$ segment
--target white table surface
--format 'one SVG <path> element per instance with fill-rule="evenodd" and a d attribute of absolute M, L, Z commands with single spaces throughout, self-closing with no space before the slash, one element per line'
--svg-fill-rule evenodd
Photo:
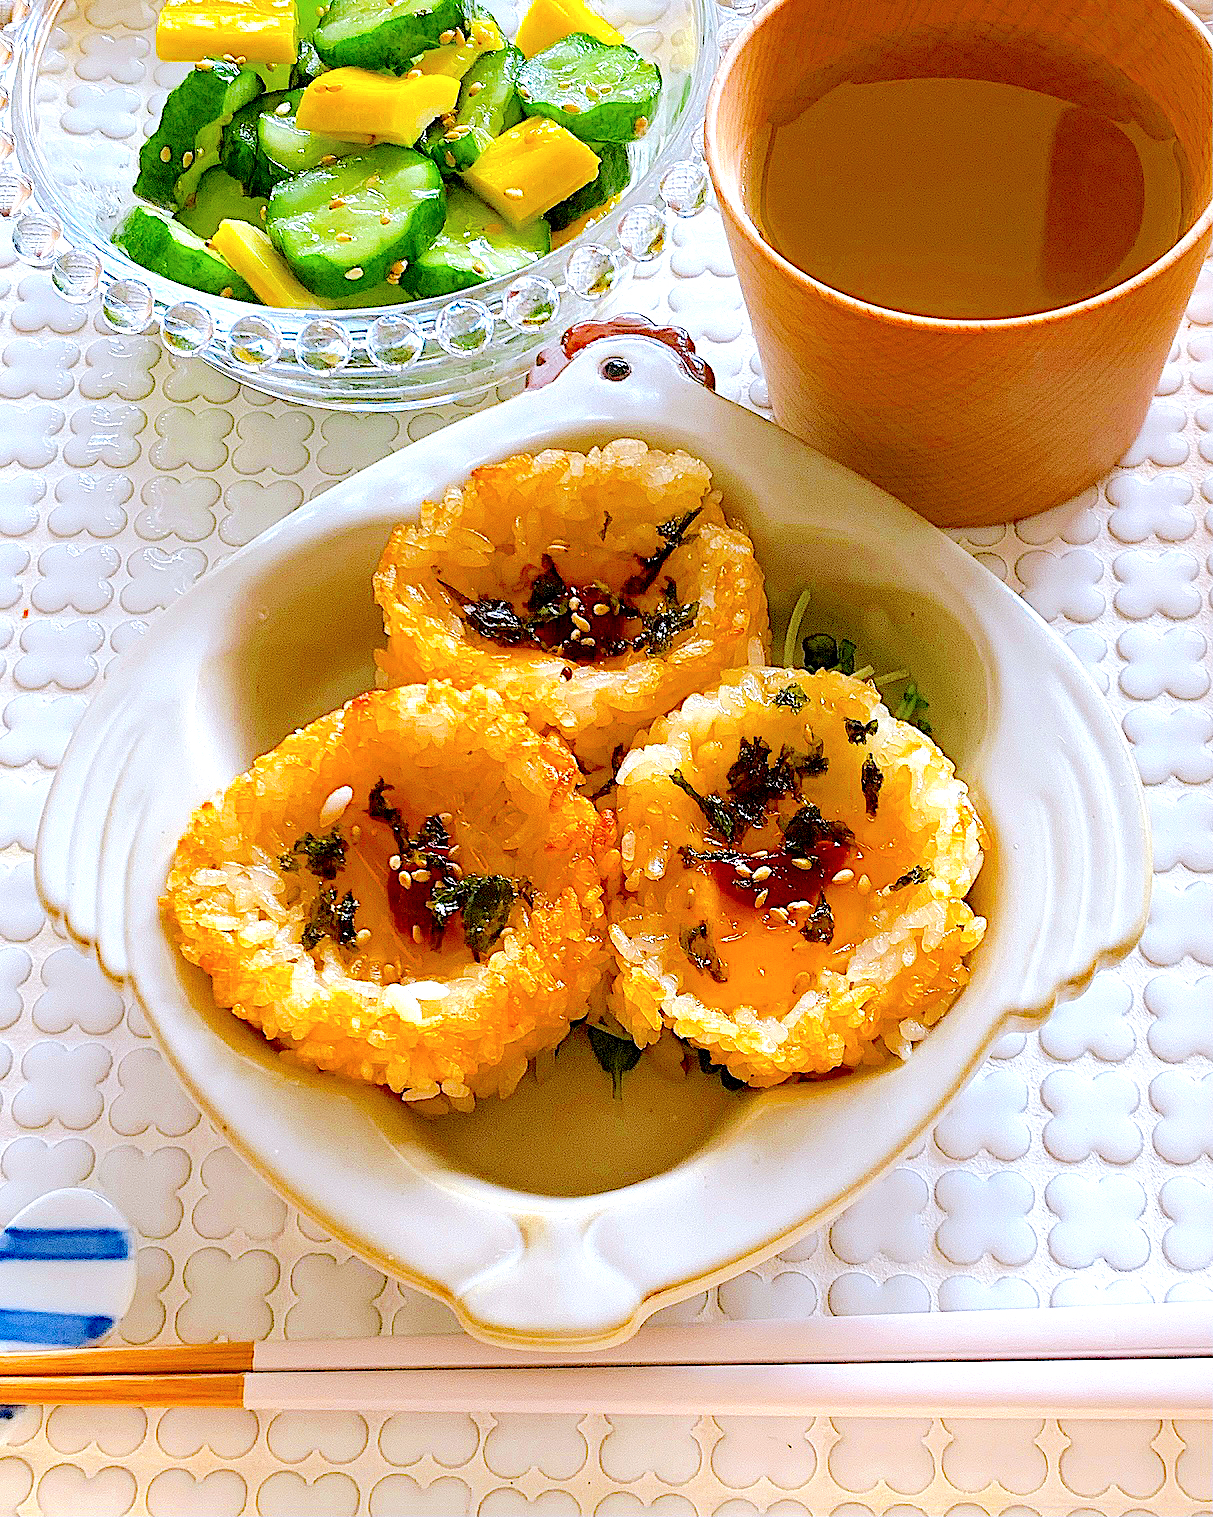
<path fill-rule="evenodd" d="M 437 1331 L 454 1326 L 446 1309 L 383 1277 L 320 1234 L 246 1170 L 177 1085 L 134 1008 L 46 924 L 34 893 L 31 851 L 41 802 L 70 731 L 109 662 L 209 566 L 332 482 L 441 425 L 452 413 L 359 417 L 295 408 L 240 388 L 196 361 L 171 358 L 154 338 L 117 337 L 14 260 L 5 240 L 0 251 L 0 1224 L 37 1193 L 62 1184 L 94 1185 L 126 1212 L 140 1237 L 138 1296 L 119 1333 L 127 1343 Z M 1139 441 L 1101 488 L 1035 521 L 956 535 L 1027 598 L 1086 661 L 1122 720 L 1147 784 L 1157 854 L 1154 910 L 1142 948 L 1032 1036 L 1011 1035 L 924 1141 L 831 1226 L 773 1261 L 671 1311 L 679 1320 L 1209 1298 L 1213 1245 L 1213 384 L 1213 265 L 1206 268 Z M 313 1415 L 75 1408 L 21 1411 L 0 1433 L 0 1513 L 298 1514 L 566 1514 L 744 1517 L 1065 1513 L 1189 1517 L 1210 1507 L 1210 1424 L 731 1419 Z M 762 409 L 764 384 L 717 215 L 674 225 L 666 254 L 637 277 L 617 305 L 688 326 L 727 397 Z"/>

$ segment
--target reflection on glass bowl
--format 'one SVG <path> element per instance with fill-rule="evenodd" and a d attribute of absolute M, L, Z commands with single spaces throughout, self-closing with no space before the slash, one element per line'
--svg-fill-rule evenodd
<path fill-rule="evenodd" d="M 351 409 L 398 409 L 481 395 L 519 376 L 555 327 L 577 321 L 618 285 L 633 265 L 652 261 L 663 250 L 668 216 L 693 216 L 705 205 L 709 186 L 699 147 L 704 101 L 717 60 L 716 0 L 605 0 L 597 7 L 644 56 L 658 62 L 664 79 L 660 105 L 646 135 L 631 145 L 632 181 L 614 210 L 520 274 L 503 276 L 466 291 L 386 308 L 311 312 L 253 306 L 183 287 L 133 263 L 109 236 L 132 203 L 139 148 L 157 122 L 164 97 L 190 66 L 158 62 L 154 44 L 157 4 L 150 0 L 18 0 L 0 35 L 0 216 L 11 222 L 14 252 L 27 264 L 48 269 L 58 293 L 75 304 L 99 302 L 106 322 L 121 333 L 157 330 L 170 352 L 201 357 L 232 377 L 267 393 L 320 406 Z M 506 4 L 497 13 L 510 33 L 516 20 Z"/>

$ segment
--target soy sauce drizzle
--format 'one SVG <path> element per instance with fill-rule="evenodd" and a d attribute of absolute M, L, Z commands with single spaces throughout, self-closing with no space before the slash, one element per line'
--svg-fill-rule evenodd
<path fill-rule="evenodd" d="M 397 850 L 388 861 L 387 896 L 393 922 L 401 936 L 418 944 L 428 941 L 432 947 L 440 947 L 447 925 L 457 915 L 461 916 L 465 940 L 477 961 L 494 947 L 507 925 L 512 907 L 522 890 L 517 882 L 503 875 L 465 874 L 455 858 L 457 846 L 453 843 L 443 814 L 427 815 L 413 836 L 400 809 L 388 803 L 385 793 L 393 788 L 381 778 L 369 793 L 368 816 L 390 826 Z"/>
<path fill-rule="evenodd" d="M 690 867 L 711 877 L 723 894 L 741 904 L 757 909 L 787 914 L 808 940 L 829 943 L 833 936 L 833 920 L 823 892 L 836 873 L 844 867 L 852 852 L 850 843 L 823 836 L 808 856 L 783 848 L 748 852 L 732 849 L 681 849 L 682 860 Z"/>
<path fill-rule="evenodd" d="M 810 941 L 828 943 L 833 939 L 834 921 L 823 891 L 852 854 L 855 839 L 843 823 L 826 819 L 814 803 L 800 799 L 800 788 L 806 778 L 823 773 L 828 766 L 820 742 L 803 751 L 785 745 L 776 757 L 763 738 L 744 738 L 726 777 L 727 795 L 699 792 L 679 769 L 670 776 L 677 787 L 693 798 L 721 842 L 701 849 L 684 846 L 679 850 L 686 866 L 712 878 L 722 893 L 745 906 L 781 914 Z M 747 850 L 738 846 L 749 829 L 761 826 L 771 805 L 788 794 L 798 798 L 797 810 L 780 825 L 782 844 L 775 848 Z"/>
<path fill-rule="evenodd" d="M 694 625 L 699 602 L 681 602 L 675 580 L 667 575 L 658 604 L 646 610 L 637 600 L 651 590 L 671 556 L 695 537 L 689 530 L 703 507 L 658 524 L 659 547 L 652 555 L 636 555 L 640 568 L 627 578 L 619 593 L 600 580 L 569 584 L 549 554 L 544 554 L 521 611 L 508 599 L 488 595 L 472 599 L 444 581 L 439 582 L 457 603 L 465 622 L 482 637 L 506 647 L 532 646 L 557 653 L 573 662 L 585 664 L 639 650 L 654 658 L 668 652 L 674 637 Z M 606 512 L 603 533 L 611 519 Z"/>

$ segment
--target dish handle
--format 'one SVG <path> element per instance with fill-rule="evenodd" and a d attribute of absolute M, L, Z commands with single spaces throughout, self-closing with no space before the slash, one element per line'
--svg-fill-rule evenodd
<path fill-rule="evenodd" d="M 42 813 L 35 852 L 35 883 L 46 913 L 82 946 L 95 948 L 102 969 L 117 982 L 128 975 L 126 936 L 128 866 L 137 838 L 164 797 L 163 775 L 186 769 L 189 723 L 184 707 L 186 692 L 162 673 L 172 658 L 153 663 L 140 647 L 111 672 L 59 765 Z"/>
<path fill-rule="evenodd" d="M 569 1333 L 569 1345 L 585 1340 L 602 1347 L 604 1340 L 623 1334 L 642 1305 L 643 1291 L 598 1252 L 593 1240 L 594 1215 L 516 1214 L 519 1237 L 518 1249 L 467 1281 L 456 1294 L 455 1308 L 466 1329 L 499 1344 L 512 1339 L 551 1338 L 562 1336 L 553 1325 L 563 1319 L 577 1327 Z"/>
<path fill-rule="evenodd" d="M 1005 673 L 1008 703 L 1035 713 L 1035 723 L 1008 730 L 991 756 L 982 784 L 990 795 L 1009 798 L 1000 830 L 1010 852 L 1015 900 L 1014 961 L 1020 966 L 1008 1017 L 1037 1024 L 1059 1004 L 1083 993 L 1096 971 L 1123 958 L 1139 941 L 1149 914 L 1152 879 L 1151 843 L 1142 787 L 1134 762 L 1111 710 L 1086 671 L 1072 655 L 1060 662 L 1046 686 L 1034 685 L 1017 666 Z M 1043 767 L 1032 734 L 1041 727 L 1054 735 L 1056 759 Z"/>
<path fill-rule="evenodd" d="M 526 389 L 531 390 L 542 387 L 558 377 L 575 357 L 597 341 L 637 336 L 647 338 L 662 344 L 676 356 L 688 378 L 715 392 L 716 386 L 714 370 L 697 352 L 694 341 L 686 329 L 674 326 L 659 327 L 648 317 L 638 313 L 626 313 L 610 319 L 577 323 L 566 329 L 558 341 L 540 349 L 527 376 Z M 630 368 L 625 359 L 618 359 L 619 373 L 604 372 L 603 378 L 621 380 L 629 378 Z"/>

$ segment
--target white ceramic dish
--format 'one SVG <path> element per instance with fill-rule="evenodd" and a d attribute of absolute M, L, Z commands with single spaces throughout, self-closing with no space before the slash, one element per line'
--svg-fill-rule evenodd
<path fill-rule="evenodd" d="M 1151 859 L 1139 781 L 1114 718 L 1079 663 L 1028 607 L 953 542 L 879 490 L 760 419 L 691 383 L 670 351 L 639 336 L 597 342 L 550 385 L 455 424 L 335 487 L 241 550 L 183 596 L 116 668 L 76 731 L 50 793 L 37 846 L 38 886 L 48 910 L 118 978 L 129 979 L 169 1060 L 218 1127 L 269 1181 L 357 1253 L 450 1303 L 467 1329 L 481 1338 L 529 1346 L 602 1345 L 625 1338 L 656 1308 L 742 1270 L 838 1210 L 935 1118 L 1007 1025 L 1034 1023 L 1136 943 L 1147 917 Z M 698 1075 L 675 1085 L 638 1066 L 620 1103 L 581 1046 L 572 1043 L 543 1086 L 528 1078 L 512 1100 L 432 1123 L 414 1116 L 391 1096 L 289 1066 L 253 1031 L 213 1005 L 208 982 L 174 953 L 156 907 L 171 850 L 192 808 L 290 730 L 369 685 L 381 631 L 369 580 L 391 526 L 480 463 L 548 445 L 586 446 L 626 434 L 701 454 L 758 546 L 777 628 L 803 584 L 813 587 L 812 626 L 850 635 L 877 667 L 909 666 L 929 697 L 936 736 L 969 783 L 992 840 L 973 900 L 991 922 L 968 989 L 905 1064 L 831 1081 L 733 1097 Z M 626 379 L 605 378 L 608 359 L 624 363 Z"/>

